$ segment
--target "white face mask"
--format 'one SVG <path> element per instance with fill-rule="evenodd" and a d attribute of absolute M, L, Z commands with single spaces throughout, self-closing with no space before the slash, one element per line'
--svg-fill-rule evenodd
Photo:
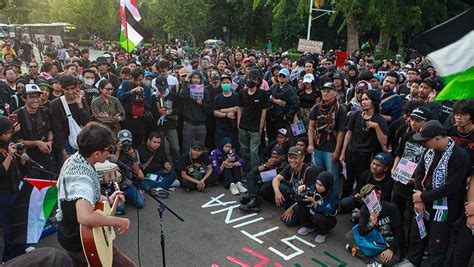
<path fill-rule="evenodd" d="M 86 85 L 91 86 L 93 85 L 95 80 L 93 79 L 85 79 L 84 82 Z"/>

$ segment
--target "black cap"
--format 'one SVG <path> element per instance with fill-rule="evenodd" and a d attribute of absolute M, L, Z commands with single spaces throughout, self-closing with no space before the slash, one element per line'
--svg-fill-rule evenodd
<path fill-rule="evenodd" d="M 13 124 L 8 117 L 0 115 L 0 135 L 5 133 L 9 130 L 13 128 Z"/>
<path fill-rule="evenodd" d="M 163 89 L 167 87 L 168 87 L 168 85 L 167 78 L 163 76 L 158 76 L 160 77 L 155 78 L 155 82 L 154 86 L 158 88 L 159 89 Z"/>
<path fill-rule="evenodd" d="M 411 114 L 410 117 L 414 119 L 419 120 L 429 121 L 432 117 L 432 112 L 429 108 L 424 106 L 421 106 L 414 109 Z"/>
<path fill-rule="evenodd" d="M 339 79 L 344 80 L 344 79 L 343 75 L 337 72 L 335 73 L 334 74 L 332 78 L 333 82 L 335 79 Z"/>
<path fill-rule="evenodd" d="M 336 90 L 336 88 L 333 82 L 326 82 L 322 87 L 322 89 L 327 89 Z"/>
<path fill-rule="evenodd" d="M 430 120 L 424 124 L 420 132 L 413 135 L 413 140 L 417 142 L 421 142 L 429 140 L 437 136 L 444 136 L 446 133 L 444 128 L 441 123 L 437 120 Z"/>
<path fill-rule="evenodd" d="M 110 65 L 110 64 L 107 59 L 106 57 L 100 56 L 102 57 L 98 57 L 96 60 L 97 65 L 105 64 Z"/>
<path fill-rule="evenodd" d="M 276 146 L 272 149 L 271 154 L 284 155 L 285 155 L 285 151 L 284 148 L 280 147 L 276 147 Z"/>
<path fill-rule="evenodd" d="M 248 73 L 248 77 L 251 78 L 256 78 L 261 79 L 261 72 L 258 70 L 252 70 Z"/>
<path fill-rule="evenodd" d="M 219 81 L 220 79 L 221 78 L 217 75 L 215 75 L 211 77 L 211 81 Z"/>
<path fill-rule="evenodd" d="M 198 149 L 202 150 L 203 149 L 203 145 L 201 143 L 197 142 L 196 142 L 190 147 L 193 149 Z"/>
<path fill-rule="evenodd" d="M 422 82 L 422 83 L 426 83 L 431 89 L 436 90 L 437 90 L 438 86 L 436 82 L 433 79 L 429 78 L 425 78 Z"/>

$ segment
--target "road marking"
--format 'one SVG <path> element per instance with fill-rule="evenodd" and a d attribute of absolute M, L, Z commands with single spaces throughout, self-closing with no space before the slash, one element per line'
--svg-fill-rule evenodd
<path fill-rule="evenodd" d="M 269 247 L 268 249 L 281 257 L 286 261 L 287 261 L 295 257 L 304 253 L 304 251 L 288 241 L 293 240 L 297 240 L 313 248 L 315 247 L 315 245 L 295 235 L 292 236 L 287 238 L 281 239 L 281 241 L 296 251 L 290 255 L 286 255 L 276 249 L 272 247 Z"/>
<path fill-rule="evenodd" d="M 339 267 L 343 267 L 348 265 L 349 264 L 341 260 L 337 257 L 326 251 L 323 252 L 323 253 L 334 260 L 338 262 L 339 262 Z"/>
<path fill-rule="evenodd" d="M 241 223 L 237 225 L 234 225 L 233 228 L 238 228 L 252 223 L 263 220 L 264 218 L 262 217 L 261 217 L 245 222 Z"/>
<path fill-rule="evenodd" d="M 245 235 L 250 238 L 256 242 L 260 244 L 261 244 L 265 243 L 260 239 L 256 237 L 258 237 L 266 234 L 276 230 L 280 228 L 278 227 L 273 227 L 273 228 L 254 234 L 253 235 L 244 230 L 241 230 L 241 233 Z"/>
<path fill-rule="evenodd" d="M 328 265 L 314 258 L 311 258 L 311 260 L 318 264 L 322 267 L 328 267 Z"/>
<path fill-rule="evenodd" d="M 211 197 L 211 200 L 200 207 L 202 208 L 206 208 L 218 206 L 224 206 L 235 203 L 238 201 L 234 201 L 224 202 L 220 201 L 220 197 L 221 198 L 226 194 L 222 194 L 217 197 Z M 215 203 L 215 204 L 212 203 L 216 202 Z"/>

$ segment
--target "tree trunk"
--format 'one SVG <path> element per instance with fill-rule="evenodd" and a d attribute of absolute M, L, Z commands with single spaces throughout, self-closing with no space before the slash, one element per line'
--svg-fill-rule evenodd
<path fill-rule="evenodd" d="M 350 55 L 353 51 L 361 49 L 359 47 L 358 22 L 355 16 L 351 15 L 352 16 L 347 17 L 347 51 Z"/>
<path fill-rule="evenodd" d="M 387 35 L 387 30 L 386 30 L 382 28 L 380 30 L 378 44 L 377 42 L 376 48 L 376 52 L 385 52 L 389 50 L 390 41 L 391 37 L 388 33 Z"/>

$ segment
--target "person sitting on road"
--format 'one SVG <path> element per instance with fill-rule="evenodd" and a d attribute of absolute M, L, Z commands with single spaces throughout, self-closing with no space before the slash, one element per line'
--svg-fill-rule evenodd
<path fill-rule="evenodd" d="M 274 174 L 275 176 L 268 179 L 272 179 L 286 167 L 285 154 L 285 150 L 281 147 L 274 147 L 272 151 L 271 150 L 271 155 L 265 163 L 252 169 L 247 175 L 247 179 L 248 197 L 242 197 L 240 200 L 241 205 L 239 207 L 240 210 L 248 212 L 260 212 L 259 201 L 260 203 L 259 195 L 260 190 L 264 192 L 271 190 L 272 185 L 271 181 L 262 178 L 262 176 L 266 176 Z"/>
<path fill-rule="evenodd" d="M 195 142 L 190 148 L 189 152 L 184 153 L 180 158 L 177 169 L 180 171 L 181 178 L 180 182 L 182 187 L 187 191 L 196 190 L 202 191 L 207 186 L 213 185 L 217 184 L 218 176 L 213 173 L 212 163 L 208 156 L 204 153 L 203 146 L 200 142 Z"/>
<path fill-rule="evenodd" d="M 285 128 L 280 128 L 277 132 L 275 141 L 269 142 L 267 146 L 265 148 L 263 152 L 263 157 L 262 161 L 267 158 L 270 157 L 270 153 L 274 147 L 280 147 L 284 148 L 286 154 L 287 152 L 288 154 L 288 150 L 293 146 L 291 141 L 290 140 L 289 135 L 289 131 Z"/>
<path fill-rule="evenodd" d="M 336 217 L 338 204 L 338 192 L 334 187 L 334 176 L 331 172 L 325 171 L 319 174 L 314 187 L 308 187 L 304 185 L 299 186 L 298 191 L 299 201 L 295 204 L 294 208 L 299 220 L 299 223 L 302 227 L 298 230 L 298 234 L 304 236 L 312 232 L 316 231 L 315 243 L 324 243 L 326 239 L 328 231 L 334 228 L 337 223 Z"/>
<path fill-rule="evenodd" d="M 214 173 L 224 179 L 224 187 L 229 189 L 233 195 L 237 195 L 240 193 L 246 193 L 247 189 L 243 186 L 241 181 L 242 175 L 242 167 L 244 164 L 244 160 L 237 154 L 233 148 L 232 141 L 230 137 L 224 137 L 217 148 L 211 152 L 211 159 L 213 167 Z"/>

